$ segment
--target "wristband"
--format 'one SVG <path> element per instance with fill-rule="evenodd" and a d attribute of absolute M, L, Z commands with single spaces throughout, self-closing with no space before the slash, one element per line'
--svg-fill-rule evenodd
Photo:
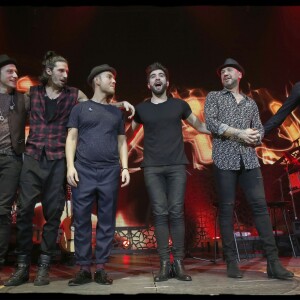
<path fill-rule="evenodd" d="M 126 170 L 128 170 L 128 168 L 122 168 L 121 171 Z"/>

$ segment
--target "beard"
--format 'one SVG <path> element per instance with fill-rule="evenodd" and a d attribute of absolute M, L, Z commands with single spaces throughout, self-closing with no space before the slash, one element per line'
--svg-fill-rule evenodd
<path fill-rule="evenodd" d="M 230 89 L 234 88 L 238 85 L 238 81 L 237 79 L 233 79 L 228 82 L 223 81 L 223 87 L 227 88 L 225 89 Z"/>
<path fill-rule="evenodd" d="M 159 96 L 163 95 L 166 91 L 167 90 L 167 86 L 165 82 L 164 84 L 163 84 L 159 87 L 158 88 L 155 86 L 151 86 L 151 90 L 154 95 Z"/>

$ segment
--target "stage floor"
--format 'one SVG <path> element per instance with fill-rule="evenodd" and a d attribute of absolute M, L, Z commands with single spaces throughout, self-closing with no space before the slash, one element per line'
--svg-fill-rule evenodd
<path fill-rule="evenodd" d="M 111 257 L 106 269 L 109 274 L 114 280 L 113 284 L 109 286 L 100 285 L 94 282 L 80 286 L 69 287 L 67 283 L 78 269 L 74 264 L 58 262 L 52 265 L 50 276 L 51 280 L 50 285 L 39 287 L 34 286 L 33 283 L 37 267 L 35 264 L 31 264 L 30 282 L 17 287 L 8 287 L 0 286 L 0 293 L 6 293 L 5 298 L 14 294 L 22 294 L 26 293 L 39 294 L 49 293 L 65 295 L 69 293 L 73 297 L 81 295 L 111 295 L 113 294 L 124 295 L 158 294 L 189 295 L 222 295 L 226 294 L 233 295 L 300 295 L 300 257 L 282 257 L 281 260 L 284 266 L 295 273 L 295 277 L 291 280 L 280 280 L 267 278 L 266 271 L 266 259 L 262 257 L 257 257 L 248 259 L 241 259 L 240 266 L 244 276 L 242 279 L 234 279 L 226 277 L 226 265 L 221 258 L 215 263 L 198 256 L 190 257 L 185 259 L 185 266 L 192 278 L 192 282 L 184 282 L 173 279 L 163 282 L 155 283 L 153 279 L 154 274 L 158 272 L 159 268 L 159 260 L 157 254 L 136 253 L 138 254 L 113 254 Z M 6 280 L 14 270 L 13 264 L 5 265 L 1 272 L 1 281 Z"/>

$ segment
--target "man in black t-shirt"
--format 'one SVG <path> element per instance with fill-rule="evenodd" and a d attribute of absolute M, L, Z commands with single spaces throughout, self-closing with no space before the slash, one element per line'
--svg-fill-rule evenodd
<path fill-rule="evenodd" d="M 181 99 L 170 98 L 166 95 L 169 84 L 168 70 L 159 63 L 153 63 L 146 70 L 148 86 L 152 93 L 152 97 L 136 106 L 136 113 L 132 122 L 132 131 L 137 128 L 138 124 L 142 124 L 144 128 L 144 158 L 141 166 L 143 170 L 146 187 L 150 199 L 154 220 L 155 233 L 157 244 L 157 248 L 160 259 L 160 272 L 154 277 L 154 281 L 158 282 L 167 280 L 171 277 L 175 276 L 178 280 L 188 281 L 192 280 L 191 276 L 187 274 L 184 268 L 183 261 L 185 252 L 184 245 L 185 232 L 184 213 L 184 198 L 186 186 L 186 165 L 188 162 L 184 149 L 184 145 L 182 131 L 182 120 L 186 120 L 191 125 L 200 132 L 209 134 L 204 123 L 200 122 L 198 118 L 193 114 L 189 104 Z M 169 246 L 169 235 L 172 240 L 172 252 L 174 260 L 173 264 L 170 263 L 170 256 L 171 250 Z"/>

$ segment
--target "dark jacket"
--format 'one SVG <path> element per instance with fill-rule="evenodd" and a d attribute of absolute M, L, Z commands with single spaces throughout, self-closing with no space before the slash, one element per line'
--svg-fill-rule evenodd
<path fill-rule="evenodd" d="M 27 116 L 27 111 L 25 105 L 25 98 L 23 94 L 16 92 L 15 91 L 14 98 L 14 104 L 15 104 L 13 109 L 10 109 L 8 119 L 9 126 L 11 138 L 12 146 L 17 155 L 18 155 L 22 154 L 25 150 L 25 128 Z"/>
<path fill-rule="evenodd" d="M 265 134 L 266 135 L 270 133 L 274 128 L 277 128 L 284 122 L 288 115 L 290 115 L 294 109 L 300 105 L 300 82 L 298 82 L 294 84 L 294 85 L 289 96 L 285 101 L 278 111 L 264 124 Z"/>

